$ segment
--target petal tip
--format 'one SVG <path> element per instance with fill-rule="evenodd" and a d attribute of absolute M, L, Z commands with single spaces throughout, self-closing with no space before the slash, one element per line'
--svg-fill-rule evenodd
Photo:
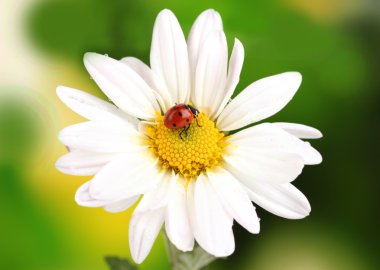
<path fill-rule="evenodd" d="M 55 168 L 60 172 L 66 174 L 65 169 L 65 168 L 62 164 L 61 158 L 59 158 L 55 163 Z"/>
<path fill-rule="evenodd" d="M 212 20 L 213 20 L 219 24 L 220 28 L 221 31 L 222 29 L 222 19 L 220 13 L 214 9 L 210 8 L 211 9 L 207 9 L 200 14 L 199 17 L 208 17 L 209 15 L 209 19 L 211 16 Z"/>
<path fill-rule="evenodd" d="M 260 232 L 260 220 L 259 218 L 254 222 L 253 222 L 248 226 L 250 227 L 244 227 L 252 234 L 259 234 Z"/>
<path fill-rule="evenodd" d="M 212 8 L 208 8 L 210 9 L 207 9 L 200 14 L 209 14 L 215 16 L 221 17 L 219 12 Z"/>
<path fill-rule="evenodd" d="M 315 165 L 321 164 L 323 162 L 323 158 L 321 154 L 316 150 L 314 151 L 316 152 L 315 155 L 316 155 L 315 160 Z"/>
<path fill-rule="evenodd" d="M 293 78 L 301 82 L 302 80 L 302 74 L 300 72 L 296 71 L 293 71 L 289 73 L 293 76 L 295 77 Z"/>
<path fill-rule="evenodd" d="M 89 57 L 95 56 L 96 55 L 100 55 L 98 53 L 94 52 L 86 52 L 85 54 L 84 52 L 84 57 L 85 59 Z"/>
<path fill-rule="evenodd" d="M 234 39 L 234 44 L 239 46 L 243 47 L 243 45 L 241 41 L 236 37 Z"/>
<path fill-rule="evenodd" d="M 66 95 L 67 89 L 67 88 L 63 86 L 57 86 L 56 89 L 56 94 L 59 99 L 60 99 L 63 103 Z"/>
<path fill-rule="evenodd" d="M 68 127 L 65 128 L 59 131 L 58 135 L 57 136 L 58 140 L 63 144 L 66 146 L 65 141 L 66 143 L 66 135 L 67 131 L 66 133 Z"/>
<path fill-rule="evenodd" d="M 299 82 L 299 84 L 301 83 L 302 79 L 302 74 L 300 72 L 296 71 L 286 71 L 288 72 L 284 72 L 277 75 L 281 75 L 280 76 L 282 75 L 288 77 L 288 79 L 291 79 L 295 81 Z M 275 74 L 274 76 L 276 76 Z"/>
<path fill-rule="evenodd" d="M 66 90 L 66 87 L 61 85 L 58 85 L 56 88 L 56 94 L 59 96 L 63 94 Z"/>
<path fill-rule="evenodd" d="M 56 94 L 60 100 L 66 104 L 65 100 L 70 99 L 70 96 L 73 94 L 77 94 L 81 92 L 80 90 L 75 89 L 65 86 L 60 85 L 56 87 Z"/>
<path fill-rule="evenodd" d="M 131 251 L 131 255 L 133 260 L 136 264 L 141 264 L 145 259 L 145 257 L 140 256 L 142 255 L 136 254 L 137 253 Z"/>
<path fill-rule="evenodd" d="M 317 129 L 315 129 L 315 139 L 318 139 L 323 138 L 323 133 Z"/>
<path fill-rule="evenodd" d="M 309 216 L 311 211 L 310 205 L 307 206 L 305 206 L 305 208 L 301 210 L 303 211 L 298 211 L 298 212 L 293 214 L 293 215 L 285 217 L 285 218 L 295 220 L 303 219 Z"/>
<path fill-rule="evenodd" d="M 171 9 L 166 8 L 162 10 L 161 10 L 157 16 L 157 18 L 161 17 L 162 16 L 173 16 L 175 17 L 174 13 L 170 10 Z"/>
<path fill-rule="evenodd" d="M 83 56 L 84 63 L 85 62 L 89 60 L 89 58 L 90 58 L 94 57 L 96 54 L 97 53 L 91 52 L 86 52 Z"/>
<path fill-rule="evenodd" d="M 307 204 L 305 201 L 305 204 L 303 206 L 302 212 L 300 212 L 300 216 L 299 219 L 301 219 L 305 218 L 310 215 L 311 211 L 311 206 L 309 202 L 307 200 Z"/>
<path fill-rule="evenodd" d="M 96 62 L 100 60 L 105 58 L 107 56 L 98 53 L 92 52 L 86 52 L 83 57 L 83 61 L 86 67 L 87 67 L 88 64 L 96 64 Z"/>

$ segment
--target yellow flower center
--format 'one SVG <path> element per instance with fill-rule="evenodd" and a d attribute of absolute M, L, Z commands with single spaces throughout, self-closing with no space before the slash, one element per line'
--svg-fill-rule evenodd
<path fill-rule="evenodd" d="M 156 125 L 148 126 L 147 131 L 150 138 L 149 143 L 153 152 L 158 156 L 163 168 L 166 169 L 170 168 L 186 178 L 197 176 L 208 168 L 211 168 L 219 165 L 222 159 L 222 153 L 227 143 L 225 135 L 215 127 L 215 123 L 208 118 L 203 112 L 197 116 L 199 125 L 198 126 L 195 118 L 187 131 L 184 131 L 180 138 L 180 132 L 184 129 L 168 129 L 164 124 L 162 115 L 158 116 Z"/>

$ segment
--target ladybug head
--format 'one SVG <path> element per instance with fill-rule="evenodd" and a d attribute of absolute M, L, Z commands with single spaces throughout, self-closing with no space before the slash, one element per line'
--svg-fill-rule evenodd
<path fill-rule="evenodd" d="M 200 113 L 199 110 L 194 107 L 190 105 L 187 105 L 189 109 L 190 109 L 194 116 L 196 116 Z"/>

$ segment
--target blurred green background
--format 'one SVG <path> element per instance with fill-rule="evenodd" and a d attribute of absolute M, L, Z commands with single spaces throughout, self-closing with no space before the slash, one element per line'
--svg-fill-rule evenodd
<path fill-rule="evenodd" d="M 291 221 L 280 218 L 258 209 L 262 227 L 260 235 L 251 235 L 238 226 L 234 226 L 237 245 L 236 252 L 226 260 L 220 260 L 211 265 L 208 269 L 261 270 L 358 270 L 380 269 L 380 219 L 379 178 L 378 174 L 380 139 L 380 2 L 376 0 L 355 0 L 199 1 L 150 0 L 145 1 L 107 0 L 18 0 L 0 2 L 0 269 L 13 270 L 23 269 L 54 270 L 107 270 L 103 255 L 130 257 L 128 243 L 128 223 L 131 211 L 113 215 L 100 209 L 83 208 L 76 205 L 73 198 L 76 188 L 88 178 L 63 175 L 55 170 L 54 161 L 67 150 L 57 141 L 57 133 L 63 127 L 83 120 L 59 102 L 55 95 L 56 85 L 67 85 L 104 97 L 82 66 L 82 55 L 89 50 L 113 57 L 136 56 L 148 63 L 152 29 L 156 14 L 163 8 L 169 8 L 177 15 L 186 35 L 199 12 L 212 7 L 221 13 L 230 48 L 237 36 L 245 46 L 246 56 L 238 91 L 259 78 L 290 70 L 300 71 L 303 75 L 303 84 L 292 102 L 281 112 L 268 120 L 302 123 L 320 128 L 325 138 L 312 143 L 323 155 L 324 161 L 320 166 L 308 166 L 295 183 L 308 197 L 312 206 L 311 216 L 303 220 Z M 150 255 L 140 269 L 169 269 L 162 239 L 159 236 Z"/>

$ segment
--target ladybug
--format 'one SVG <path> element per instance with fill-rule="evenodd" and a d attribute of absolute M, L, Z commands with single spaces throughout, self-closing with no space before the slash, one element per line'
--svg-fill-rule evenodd
<path fill-rule="evenodd" d="M 164 118 L 164 124 L 167 128 L 172 129 L 178 129 L 182 128 L 183 129 L 179 134 L 181 139 L 183 140 L 182 135 L 183 132 L 187 132 L 187 131 L 190 127 L 190 125 L 194 119 L 195 118 L 198 126 L 200 126 L 198 122 L 197 116 L 200 114 L 199 110 L 192 106 L 188 104 L 177 104 L 171 108 L 165 113 Z"/>

